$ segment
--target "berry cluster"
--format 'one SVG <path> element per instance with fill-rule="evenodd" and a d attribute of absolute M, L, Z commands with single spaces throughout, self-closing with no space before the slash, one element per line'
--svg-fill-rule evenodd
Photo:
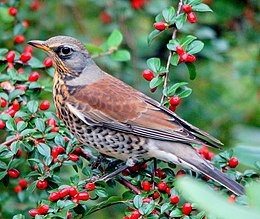
<path fill-rule="evenodd" d="M 193 12 L 192 11 L 192 6 L 188 4 L 183 4 L 182 7 L 182 11 L 185 13 L 187 13 L 187 18 L 190 23 L 195 23 L 197 19 L 196 16 L 197 15 Z"/>
<path fill-rule="evenodd" d="M 193 55 L 186 53 L 185 52 L 183 48 L 184 47 L 178 46 L 176 46 L 176 52 L 179 56 L 180 57 L 179 59 L 179 63 L 186 62 L 191 62 L 189 63 L 194 62 L 196 61 L 196 57 Z"/>
<path fill-rule="evenodd" d="M 18 186 L 15 187 L 14 190 L 17 194 L 18 193 L 23 190 L 27 188 L 29 184 L 28 183 L 25 179 L 21 178 L 20 180 L 19 178 Z"/>
<path fill-rule="evenodd" d="M 37 215 L 45 215 L 47 214 L 49 210 L 49 206 L 45 204 L 38 207 L 40 208 L 37 209 L 33 209 L 29 210 L 29 212 L 30 216 L 35 217 Z"/>

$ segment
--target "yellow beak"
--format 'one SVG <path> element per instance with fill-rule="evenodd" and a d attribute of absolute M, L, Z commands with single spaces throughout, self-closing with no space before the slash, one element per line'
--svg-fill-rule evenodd
<path fill-rule="evenodd" d="M 31 40 L 33 41 L 29 41 L 28 44 L 40 49 L 46 52 L 50 51 L 50 48 L 47 46 L 46 46 L 44 41 L 36 40 Z"/>

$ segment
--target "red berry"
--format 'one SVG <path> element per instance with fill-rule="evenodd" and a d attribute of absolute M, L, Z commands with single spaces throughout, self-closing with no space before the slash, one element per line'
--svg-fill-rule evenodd
<path fill-rule="evenodd" d="M 186 62 L 192 62 L 196 61 L 196 57 L 194 55 L 188 54 L 187 55 Z"/>
<path fill-rule="evenodd" d="M 131 5 L 133 9 L 138 10 L 136 9 L 141 9 L 143 6 L 144 8 L 144 6 L 146 2 L 145 0 L 131 0 Z"/>
<path fill-rule="evenodd" d="M 17 14 L 18 10 L 14 7 L 10 7 L 8 11 L 9 15 L 14 16 Z"/>
<path fill-rule="evenodd" d="M 75 162 L 79 160 L 79 156 L 75 154 L 69 154 L 69 156 L 68 156 L 70 160 Z"/>
<path fill-rule="evenodd" d="M 160 197 L 160 195 L 156 190 L 153 195 L 153 199 L 156 199 Z"/>
<path fill-rule="evenodd" d="M 209 152 L 208 155 L 207 159 L 211 161 L 212 159 L 215 155 L 215 153 L 213 152 Z"/>
<path fill-rule="evenodd" d="M 179 197 L 176 195 L 172 195 L 170 198 L 170 202 L 173 204 L 177 204 L 179 201 Z"/>
<path fill-rule="evenodd" d="M 35 217 L 38 213 L 38 209 L 33 209 L 29 210 L 29 212 L 30 216 Z"/>
<path fill-rule="evenodd" d="M 65 143 L 66 142 L 70 141 L 69 140 L 69 139 L 66 135 L 64 138 Z M 78 148 L 74 151 L 77 153 L 79 152 L 76 152 L 76 151 Z M 80 148 L 80 150 L 81 150 L 81 149 Z"/>
<path fill-rule="evenodd" d="M 38 189 L 43 190 L 45 190 L 46 189 L 48 185 L 48 181 L 46 180 L 39 180 L 36 185 Z"/>
<path fill-rule="evenodd" d="M 23 188 L 23 189 L 28 187 L 28 182 L 24 179 L 20 179 L 18 184 L 19 184 L 20 187 Z"/>
<path fill-rule="evenodd" d="M 123 219 L 130 219 L 128 216 L 124 216 Z"/>
<path fill-rule="evenodd" d="M 176 53 L 180 55 L 184 54 L 184 50 L 183 47 L 179 46 L 176 46 Z"/>
<path fill-rule="evenodd" d="M 186 61 L 188 54 L 186 53 L 182 53 L 184 54 L 180 54 L 180 56 L 179 63 L 183 62 L 187 62 Z"/>
<path fill-rule="evenodd" d="M 143 198 L 142 201 L 142 203 L 150 203 L 151 201 L 151 199 L 149 198 Z"/>
<path fill-rule="evenodd" d="M 24 21 L 23 19 L 22 24 L 25 28 L 28 28 L 29 24 L 29 22 L 25 20 Z"/>
<path fill-rule="evenodd" d="M 67 213 L 67 218 L 65 219 L 71 219 L 72 218 L 72 214 L 69 210 Z"/>
<path fill-rule="evenodd" d="M 173 112 L 175 112 L 176 108 L 176 106 L 172 105 L 170 105 L 169 109 Z"/>
<path fill-rule="evenodd" d="M 192 206 L 191 203 L 188 202 L 184 204 L 182 208 L 182 211 L 184 215 L 189 215 L 190 214 L 192 210 Z"/>
<path fill-rule="evenodd" d="M 36 11 L 37 10 L 41 7 L 41 2 L 38 0 L 33 0 L 30 7 L 32 11 Z"/>
<path fill-rule="evenodd" d="M 78 196 L 77 196 L 79 200 L 84 200 L 85 201 L 89 199 L 90 197 L 89 193 L 87 192 L 82 192 L 78 193 Z"/>
<path fill-rule="evenodd" d="M 157 89 L 157 87 L 153 88 L 151 88 L 150 90 L 153 94 Z"/>
<path fill-rule="evenodd" d="M 95 188 L 95 183 L 88 183 L 85 185 L 85 189 L 89 190 L 90 191 L 94 190 Z"/>
<path fill-rule="evenodd" d="M 10 107 L 7 111 L 6 109 L 6 114 L 8 114 L 12 117 L 14 117 L 14 116 L 16 112 L 16 111 L 11 108 Z"/>
<path fill-rule="evenodd" d="M 61 146 L 56 146 L 59 154 L 65 153 L 66 152 L 64 148 Z"/>
<path fill-rule="evenodd" d="M 50 102 L 47 100 L 43 100 L 40 105 L 40 109 L 42 110 L 46 110 L 49 109 L 50 105 Z"/>
<path fill-rule="evenodd" d="M 146 181 L 145 181 L 141 183 L 141 185 L 144 191 L 150 191 L 151 186 L 150 182 Z"/>
<path fill-rule="evenodd" d="M 15 52 L 11 50 L 12 51 L 9 51 L 6 55 L 6 60 L 9 62 L 13 62 L 14 59 L 16 54 L 15 53 Z"/>
<path fill-rule="evenodd" d="M 50 131 L 53 132 L 59 132 L 59 127 L 55 127 Z"/>
<path fill-rule="evenodd" d="M 187 14 L 187 18 L 190 23 L 195 23 L 197 18 L 196 19 L 196 14 L 194 12 L 190 12 Z"/>
<path fill-rule="evenodd" d="M 49 118 L 47 121 L 47 125 L 50 126 L 56 127 L 56 120 L 53 118 Z"/>
<path fill-rule="evenodd" d="M 25 92 L 26 92 L 26 86 L 22 85 L 18 85 L 16 88 L 17 90 L 21 90 Z"/>
<path fill-rule="evenodd" d="M 45 204 L 46 205 L 41 205 L 38 210 L 38 214 L 44 215 L 48 213 L 49 209 L 49 206 Z"/>
<path fill-rule="evenodd" d="M 235 168 L 238 164 L 238 158 L 234 157 L 233 157 L 229 160 L 228 164 L 230 168 Z"/>
<path fill-rule="evenodd" d="M 6 128 L 5 127 L 5 122 L 2 120 L 0 120 L 0 129 Z"/>
<path fill-rule="evenodd" d="M 168 195 L 171 195 L 171 188 L 169 187 L 167 187 L 165 191 Z"/>
<path fill-rule="evenodd" d="M 51 67 L 53 65 L 52 60 L 52 59 L 48 57 L 44 59 L 46 60 L 43 61 L 44 66 L 47 67 Z"/>
<path fill-rule="evenodd" d="M 13 63 L 9 62 L 8 63 L 7 68 L 9 69 L 13 69 L 14 67 Z"/>
<path fill-rule="evenodd" d="M 21 186 L 17 186 L 14 188 L 14 192 L 17 193 L 21 192 L 22 191 L 22 187 Z"/>
<path fill-rule="evenodd" d="M 151 81 L 154 77 L 154 73 L 151 71 L 147 69 L 143 71 L 142 74 L 143 78 L 147 80 L 147 81 Z"/>
<path fill-rule="evenodd" d="M 33 48 L 32 47 L 28 45 L 28 47 L 27 45 L 24 49 L 24 53 L 28 53 L 32 54 L 33 50 Z"/>
<path fill-rule="evenodd" d="M 158 22 L 154 23 L 155 30 L 156 29 L 161 31 L 166 29 L 165 28 L 168 26 L 166 23 L 162 22 Z"/>
<path fill-rule="evenodd" d="M 73 197 L 72 196 L 71 201 L 77 204 L 79 204 L 79 201 L 78 197 Z"/>
<path fill-rule="evenodd" d="M 101 20 L 104 24 L 107 24 L 111 22 L 112 18 L 110 14 L 104 11 L 102 12 L 101 12 L 99 16 Z"/>
<path fill-rule="evenodd" d="M 176 96 L 171 97 L 169 103 L 174 106 L 175 106 L 179 105 L 181 100 L 179 96 L 175 95 Z"/>
<path fill-rule="evenodd" d="M 9 176 L 13 178 L 18 178 L 20 176 L 20 172 L 16 169 L 11 169 L 7 171 Z"/>
<path fill-rule="evenodd" d="M 69 195 L 70 191 L 69 188 L 64 188 L 60 190 L 59 193 L 60 197 L 63 198 L 68 195 Z"/>
<path fill-rule="evenodd" d="M 230 203 L 234 203 L 236 200 L 236 196 L 232 194 L 232 195 L 229 196 L 228 201 Z"/>
<path fill-rule="evenodd" d="M 187 4 L 183 4 L 182 7 L 183 12 L 187 13 L 191 11 L 192 9 L 192 7 L 191 6 Z"/>
<path fill-rule="evenodd" d="M 19 68 L 17 71 L 18 74 L 21 74 L 25 72 L 24 68 Z"/>
<path fill-rule="evenodd" d="M 17 99 L 15 99 L 12 105 L 12 109 L 16 111 L 18 111 L 20 109 L 20 105 Z"/>
<path fill-rule="evenodd" d="M 3 107 L 6 107 L 7 103 L 8 102 L 4 99 L 2 98 L 0 99 L 1 107 L 5 108 Z"/>
<path fill-rule="evenodd" d="M 186 171 L 184 170 L 179 170 L 176 174 L 176 176 L 179 176 L 177 177 L 181 176 L 186 175 Z"/>
<path fill-rule="evenodd" d="M 16 43 L 21 44 L 25 41 L 25 37 L 23 35 L 19 35 L 17 36 L 16 36 L 14 40 L 15 42 Z"/>
<path fill-rule="evenodd" d="M 78 193 L 75 187 L 71 186 L 69 189 L 69 194 L 72 198 L 73 197 L 78 194 Z"/>
<path fill-rule="evenodd" d="M 167 185 L 165 182 L 159 182 L 158 185 L 158 190 L 161 191 L 165 191 L 168 186 Z"/>
<path fill-rule="evenodd" d="M 132 216 L 131 214 L 130 219 L 138 219 L 139 218 L 141 214 L 140 214 L 139 210 L 135 210 L 132 212 Z"/>
<path fill-rule="evenodd" d="M 31 72 L 31 73 L 28 78 L 29 83 L 30 82 L 34 82 L 37 81 L 39 77 L 39 73 L 37 72 Z"/>
<path fill-rule="evenodd" d="M 49 200 L 52 202 L 54 202 L 60 199 L 60 194 L 57 192 L 52 192 L 49 196 Z"/>

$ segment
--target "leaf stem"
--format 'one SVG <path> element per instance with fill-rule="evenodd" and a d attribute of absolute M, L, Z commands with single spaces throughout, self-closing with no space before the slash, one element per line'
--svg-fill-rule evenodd
<path fill-rule="evenodd" d="M 170 51 L 169 54 L 166 67 L 167 72 L 166 70 L 165 74 L 163 88 L 166 89 L 167 87 L 169 76 L 170 64 L 173 53 L 174 52 Z M 178 5 L 178 9 L 176 15 L 178 16 L 180 14 L 182 5 L 183 4 L 183 0 L 180 0 Z M 172 39 L 175 39 L 176 37 L 177 32 L 178 30 L 176 26 L 176 24 L 173 28 Z M 163 93 L 161 99 L 160 103 L 162 104 L 165 98 L 164 94 Z"/>

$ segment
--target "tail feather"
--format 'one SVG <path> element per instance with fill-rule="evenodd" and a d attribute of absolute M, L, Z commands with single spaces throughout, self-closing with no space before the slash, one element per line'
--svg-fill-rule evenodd
<path fill-rule="evenodd" d="M 178 142 L 171 142 L 154 140 L 150 140 L 150 150 L 149 152 L 151 157 L 155 157 L 162 160 L 184 166 L 202 174 L 206 175 L 215 181 L 219 183 L 234 193 L 238 195 L 244 195 L 244 187 L 231 178 L 227 175 L 216 168 L 210 163 L 199 155 L 192 147 L 191 145 Z"/>

